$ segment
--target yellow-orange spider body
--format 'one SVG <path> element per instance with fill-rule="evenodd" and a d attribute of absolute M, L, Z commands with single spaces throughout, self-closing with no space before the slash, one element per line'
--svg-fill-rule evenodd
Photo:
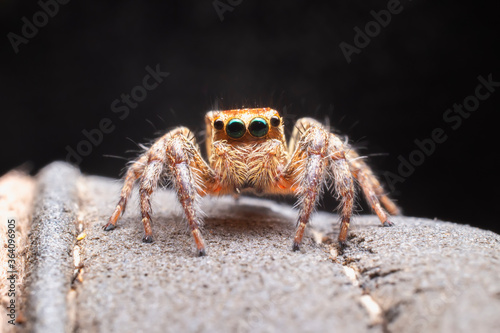
<path fill-rule="evenodd" d="M 128 168 L 119 202 L 104 229 L 111 230 L 115 228 L 118 218 L 123 214 L 134 183 L 140 181 L 140 205 L 145 233 L 143 242 L 152 242 L 151 215 L 150 199 L 162 176 L 166 174 L 176 191 L 195 241 L 198 255 L 205 255 L 205 246 L 199 228 L 202 223 L 202 213 L 197 203 L 202 196 L 209 195 L 239 194 L 246 191 L 264 194 L 288 194 L 297 196 L 300 210 L 292 249 L 298 250 L 308 221 L 325 186 L 333 189 L 333 193 L 340 202 L 341 229 L 338 237 L 341 247 L 345 245 L 356 193 L 355 188 L 356 178 L 367 200 L 383 224 L 387 226 L 392 224 L 388 219 L 388 214 L 398 214 L 398 208 L 384 193 L 380 183 L 366 164 L 351 147 L 317 121 L 310 118 L 302 118 L 297 121 L 288 146 L 285 138 L 284 123 L 277 111 L 270 108 L 259 108 L 208 112 L 205 117 L 206 127 L 206 145 L 208 163 L 203 159 L 192 133 L 186 127 L 179 127 L 169 132 L 159 139 Z"/>

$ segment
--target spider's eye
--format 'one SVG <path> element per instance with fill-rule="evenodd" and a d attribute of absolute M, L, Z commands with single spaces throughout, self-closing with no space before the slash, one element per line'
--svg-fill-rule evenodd
<path fill-rule="evenodd" d="M 260 137 L 264 136 L 268 133 L 269 129 L 269 126 L 266 120 L 262 118 L 258 117 L 252 120 L 249 125 L 249 131 L 252 136 L 256 137 Z"/>
<path fill-rule="evenodd" d="M 281 121 L 280 122 L 280 118 L 276 116 L 272 116 L 270 120 L 271 126 L 276 127 L 278 127 L 279 126 Z"/>
<path fill-rule="evenodd" d="M 241 119 L 234 118 L 229 121 L 226 126 L 226 132 L 229 137 L 237 139 L 237 138 L 241 138 L 245 133 L 246 132 L 246 128 L 244 123 Z"/>
<path fill-rule="evenodd" d="M 216 130 L 220 130 L 223 129 L 224 125 L 224 122 L 220 119 L 216 119 L 213 124 L 213 126 Z"/>

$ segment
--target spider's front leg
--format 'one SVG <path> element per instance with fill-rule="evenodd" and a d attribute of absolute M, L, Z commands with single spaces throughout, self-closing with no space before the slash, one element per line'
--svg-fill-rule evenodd
<path fill-rule="evenodd" d="M 169 179 L 176 189 L 178 198 L 182 206 L 196 244 L 198 256 L 205 255 L 205 245 L 199 229 L 202 222 L 200 209 L 198 203 L 200 196 L 204 194 L 206 189 L 215 179 L 213 172 L 202 158 L 198 148 L 195 143 L 192 133 L 187 128 L 181 127 L 171 131 L 155 142 L 151 148 L 132 165 L 127 172 L 120 200 L 108 223 L 103 227 L 106 231 L 114 228 L 119 217 L 125 210 L 126 203 L 134 183 L 138 179 L 140 179 L 140 206 L 145 234 L 143 238 L 144 242 L 153 242 L 151 223 L 151 197 L 165 171 Z"/>
<path fill-rule="evenodd" d="M 289 146 L 291 158 L 284 173 L 295 182 L 291 190 L 296 193 L 299 199 L 300 209 L 297 228 L 293 244 L 293 250 L 298 251 L 303 237 L 304 231 L 318 200 L 322 193 L 325 182 L 333 178 L 335 186 L 335 194 L 341 202 L 340 216 L 341 220 L 341 230 L 338 238 L 341 246 L 345 245 L 346 239 L 354 202 L 355 191 L 352 177 L 341 140 L 327 130 L 318 122 L 310 118 L 302 118 L 297 121 Z"/>

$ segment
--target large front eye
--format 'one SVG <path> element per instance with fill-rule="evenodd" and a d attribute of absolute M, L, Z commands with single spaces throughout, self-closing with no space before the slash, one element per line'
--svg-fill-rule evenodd
<path fill-rule="evenodd" d="M 241 119 L 234 118 L 229 121 L 226 126 L 226 132 L 229 137 L 237 139 L 237 138 L 241 138 L 245 133 L 246 132 L 246 128 L 244 123 Z"/>
<path fill-rule="evenodd" d="M 256 137 L 260 137 L 264 136 L 268 133 L 269 129 L 269 126 L 266 120 L 262 118 L 258 117 L 252 120 L 249 125 L 249 131 L 252 136 Z"/>

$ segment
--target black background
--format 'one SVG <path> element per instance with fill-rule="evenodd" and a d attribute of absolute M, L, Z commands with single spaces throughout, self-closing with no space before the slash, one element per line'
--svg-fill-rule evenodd
<path fill-rule="evenodd" d="M 2 174 L 21 165 L 34 173 L 52 160 L 67 158 L 66 146 L 75 149 L 85 137 L 81 131 L 96 129 L 103 118 L 110 118 L 114 127 L 79 165 L 84 173 L 116 177 L 121 176 L 125 160 L 136 156 L 139 143 L 147 143 L 167 130 L 181 124 L 199 132 L 203 130 L 203 115 L 207 110 L 269 106 L 286 113 L 286 124 L 290 130 L 295 119 L 305 115 L 328 120 L 337 130 L 347 135 L 385 182 L 384 171 L 398 173 L 399 155 L 407 158 L 416 148 L 414 141 L 429 138 L 433 129 L 442 128 L 448 136 L 404 182 L 396 183 L 391 193 L 407 215 L 441 218 L 499 231 L 496 216 L 497 192 L 497 119 L 500 91 L 493 92 L 455 131 L 442 119 L 445 111 L 475 92 L 479 75 L 500 81 L 497 26 L 498 10 L 481 3 L 460 4 L 455 1 L 401 1 L 402 10 L 348 63 L 339 46 L 341 42 L 354 43 L 355 27 L 364 28 L 373 18 L 369 11 L 386 9 L 388 1 L 243 1 L 219 17 L 212 1 L 72 1 L 59 7 L 58 12 L 15 54 L 7 33 L 22 35 L 23 16 L 33 23 L 33 15 L 42 9 L 36 1 L 4 1 L 0 4 L 0 20 L 3 36 L 0 52 L 0 78 L 2 118 Z M 122 120 L 111 109 L 111 103 L 142 83 L 148 65 L 171 74 Z M 335 203 L 325 198 L 323 208 L 334 209 Z"/>

